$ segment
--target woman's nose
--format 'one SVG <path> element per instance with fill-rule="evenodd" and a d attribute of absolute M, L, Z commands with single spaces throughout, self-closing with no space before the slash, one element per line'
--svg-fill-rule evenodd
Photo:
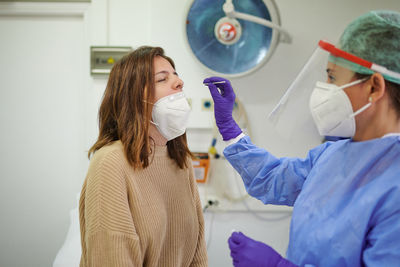
<path fill-rule="evenodd" d="M 177 90 L 182 90 L 183 88 L 184 83 L 183 82 L 178 76 L 177 79 L 174 84 L 174 89 Z"/>

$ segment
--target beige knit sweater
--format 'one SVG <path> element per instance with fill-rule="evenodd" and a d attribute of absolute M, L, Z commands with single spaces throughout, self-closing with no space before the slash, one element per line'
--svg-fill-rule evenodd
<path fill-rule="evenodd" d="M 169 158 L 166 146 L 155 146 L 154 156 L 149 166 L 142 170 L 134 170 L 128 163 L 124 155 L 122 143 L 118 141 L 102 148 L 96 152 L 91 160 L 87 176 L 82 189 L 79 208 L 80 218 L 82 253 L 80 266 L 112 267 L 125 266 L 207 266 L 207 254 L 204 237 L 204 222 L 197 188 L 193 176 L 193 168 L 180 169 L 173 160 Z"/>

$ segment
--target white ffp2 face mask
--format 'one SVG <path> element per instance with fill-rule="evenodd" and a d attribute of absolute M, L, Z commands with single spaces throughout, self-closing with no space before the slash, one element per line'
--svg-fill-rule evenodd
<path fill-rule="evenodd" d="M 154 105 L 152 111 L 152 117 L 153 123 L 157 128 L 160 133 L 169 141 L 185 133 L 190 112 L 190 107 L 188 102 L 183 92 L 179 92 L 171 95 L 166 96 L 158 100 Z"/>
<path fill-rule="evenodd" d="M 317 82 L 310 98 L 310 108 L 312 116 L 321 136 L 354 137 L 356 126 L 354 117 L 366 109 L 371 105 L 371 102 L 367 104 L 354 113 L 353 111 L 351 101 L 343 90 L 343 89 L 363 82 L 367 79 L 362 79 L 344 85 L 339 87 L 338 85 L 321 82 Z"/>

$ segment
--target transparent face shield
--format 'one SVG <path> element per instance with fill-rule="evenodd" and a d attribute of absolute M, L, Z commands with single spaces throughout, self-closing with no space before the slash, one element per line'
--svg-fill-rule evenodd
<path fill-rule="evenodd" d="M 381 73 L 385 79 L 396 82 L 400 82 L 400 74 L 386 69 L 382 66 L 364 60 L 337 48 L 333 45 L 324 41 L 320 41 L 316 49 L 293 82 L 275 107 L 268 116 L 269 120 L 281 136 L 289 142 L 294 143 L 302 142 L 314 146 L 319 144 L 324 140 L 325 136 L 321 136 L 318 131 L 311 114 L 309 107 L 310 97 L 318 81 L 323 82 L 331 82 L 328 76 L 327 69 L 343 68 L 357 73 L 371 75 L 376 72 Z M 340 86 L 349 81 L 350 75 L 346 81 L 335 85 Z"/>
<path fill-rule="evenodd" d="M 326 66 L 329 54 L 319 47 L 317 47 L 298 75 L 289 87 L 278 103 L 269 115 L 269 120 L 275 128 L 279 135 L 288 141 L 293 142 L 305 142 L 317 145 L 321 143 L 323 139 L 319 134 L 312 117 L 309 108 L 309 102 L 311 94 L 317 81 L 326 81 Z"/>

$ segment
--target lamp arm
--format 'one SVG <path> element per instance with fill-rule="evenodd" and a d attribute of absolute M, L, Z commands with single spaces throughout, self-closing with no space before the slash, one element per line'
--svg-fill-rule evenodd
<path fill-rule="evenodd" d="M 256 23 L 270 28 L 278 30 L 282 35 L 280 37 L 281 41 L 285 43 L 290 43 L 292 42 L 292 38 L 290 34 L 285 29 L 278 25 L 273 23 L 272 22 L 262 18 L 244 13 L 234 11 L 234 6 L 232 2 L 232 0 L 226 0 L 226 1 L 223 6 L 223 10 L 228 18 L 235 18 L 244 20 Z"/>

